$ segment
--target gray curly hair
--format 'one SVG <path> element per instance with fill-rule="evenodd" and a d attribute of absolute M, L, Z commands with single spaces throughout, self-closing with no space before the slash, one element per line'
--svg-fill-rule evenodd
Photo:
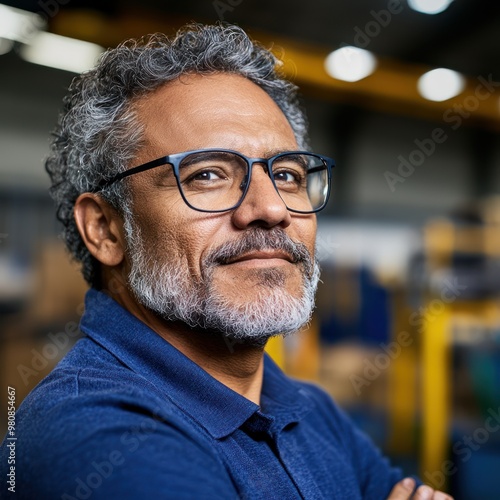
<path fill-rule="evenodd" d="M 75 78 L 71 84 L 54 134 L 50 154 L 44 164 L 52 182 L 50 192 L 57 206 L 57 217 L 63 224 L 63 237 L 72 256 L 82 264 L 82 274 L 90 285 L 100 288 L 99 263 L 94 259 L 83 243 L 74 220 L 74 203 L 81 193 L 94 191 L 105 180 L 126 169 L 140 146 L 142 138 L 142 129 L 132 110 L 132 104 L 137 98 L 186 73 L 207 74 L 223 72 L 242 75 L 258 85 L 269 94 L 286 116 L 301 148 L 307 148 L 307 130 L 305 117 L 299 105 L 295 86 L 281 77 L 278 70 L 279 62 L 271 52 L 250 40 L 240 27 L 219 24 L 213 26 L 190 24 L 179 30 L 172 39 L 158 33 L 138 40 L 129 40 L 103 54 L 96 68 Z M 101 196 L 123 215 L 131 215 L 125 183 L 116 183 L 100 192 Z"/>

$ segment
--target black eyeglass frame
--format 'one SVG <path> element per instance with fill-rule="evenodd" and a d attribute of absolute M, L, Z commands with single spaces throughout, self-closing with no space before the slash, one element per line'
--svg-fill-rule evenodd
<path fill-rule="evenodd" d="M 108 180 L 103 180 L 93 192 L 98 192 L 129 176 L 149 170 L 161 166 L 170 165 L 173 169 L 178 189 L 184 201 L 191 209 L 202 212 L 211 213 L 219 213 L 234 210 L 240 206 L 245 198 L 251 181 L 252 172 L 252 168 L 255 163 L 264 164 L 266 172 L 270 178 L 276 191 L 289 211 L 296 213 L 307 214 L 316 213 L 325 208 L 329 199 L 331 190 L 331 174 L 332 170 L 335 166 L 335 161 L 329 157 L 305 151 L 286 151 L 273 156 L 269 158 L 250 158 L 237 151 L 226 149 L 211 148 L 209 149 L 201 149 L 172 154 L 155 159 L 120 173 Z M 190 155 L 200 153 L 216 153 L 214 152 L 230 153 L 239 157 L 245 161 L 248 166 L 248 179 L 245 184 L 241 197 L 237 203 L 229 208 L 212 210 L 196 208 L 187 200 L 180 183 L 180 175 L 179 171 L 182 160 Z M 282 197 L 276 185 L 273 172 L 270 166 L 277 159 L 290 155 L 307 155 L 316 157 L 323 163 L 327 170 L 328 179 L 327 182 L 328 191 L 324 201 L 321 206 L 313 210 L 307 211 L 302 211 L 289 208 L 285 201 Z M 323 168 L 319 166 L 308 170 L 308 174 L 319 171 Z"/>

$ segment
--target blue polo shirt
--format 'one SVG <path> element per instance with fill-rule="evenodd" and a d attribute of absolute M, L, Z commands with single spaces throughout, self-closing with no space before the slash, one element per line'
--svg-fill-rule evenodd
<path fill-rule="evenodd" d="M 81 322 L 81 330 L 85 335 L 51 373 L 27 397 L 16 414 L 16 498 L 29 499 L 200 499 L 384 499 L 402 475 L 398 469 L 393 469 L 365 435 L 358 431 L 324 391 L 313 385 L 289 379 L 266 355 L 261 405 L 256 405 L 219 382 L 106 295 L 91 289 L 86 296 L 86 309 Z M 7 471 L 8 449 L 4 440 L 0 467 L 3 479 Z M 7 490 L 4 479 L 0 487 Z"/>

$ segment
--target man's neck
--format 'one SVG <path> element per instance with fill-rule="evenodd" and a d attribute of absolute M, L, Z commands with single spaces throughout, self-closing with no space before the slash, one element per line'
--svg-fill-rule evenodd
<path fill-rule="evenodd" d="M 217 380 L 236 392 L 260 406 L 260 401 L 263 377 L 263 347 L 250 346 L 239 343 L 233 344 L 219 335 L 197 330 L 181 331 L 174 327 L 164 331 L 154 330 L 185 355 L 211 375 Z"/>
<path fill-rule="evenodd" d="M 192 329 L 183 323 L 167 322 L 139 304 L 129 296 L 125 294 L 112 294 L 113 298 L 118 301 L 121 305 L 208 373 L 221 383 L 253 402 L 259 405 L 263 378 L 263 347 L 252 346 L 236 341 L 231 341 L 218 334 L 197 329 Z"/>

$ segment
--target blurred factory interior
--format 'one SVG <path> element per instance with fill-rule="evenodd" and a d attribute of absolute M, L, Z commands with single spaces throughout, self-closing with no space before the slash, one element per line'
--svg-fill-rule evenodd
<path fill-rule="evenodd" d="M 283 59 L 283 71 L 299 85 L 310 123 L 311 149 L 337 159 L 330 205 L 319 217 L 318 253 L 323 271 L 314 320 L 309 330 L 268 347 L 288 373 L 315 381 L 324 386 L 395 463 L 461 499 L 500 499 L 500 265 L 500 3 L 487 1 L 347 0 L 213 0 L 157 1 L 1 0 L 0 19 L 0 387 L 16 386 L 19 400 L 45 375 L 76 339 L 75 331 L 86 287 L 75 266 L 70 263 L 60 240 L 43 161 L 64 93 L 75 73 L 92 66 L 71 39 L 85 41 L 91 62 L 103 48 L 114 46 L 124 39 L 154 32 L 172 33 L 187 21 L 237 23 Z M 434 8 L 434 14 L 415 10 L 420 3 Z M 2 435 L 6 417 L 2 412 Z"/>

